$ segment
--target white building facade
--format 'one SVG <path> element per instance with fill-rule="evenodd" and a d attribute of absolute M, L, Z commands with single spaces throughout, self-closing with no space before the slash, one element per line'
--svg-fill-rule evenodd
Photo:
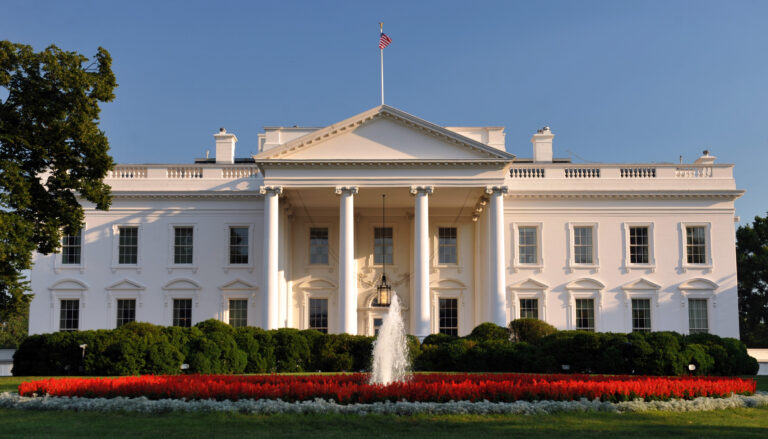
<path fill-rule="evenodd" d="M 267 127 L 259 139 L 259 154 L 246 159 L 235 159 L 236 137 L 222 129 L 215 137 L 215 158 L 199 159 L 189 165 L 118 165 L 106 178 L 115 198 L 109 211 L 99 211 L 85 203 L 86 219 L 80 235 L 65 237 L 61 254 L 37 255 L 31 277 L 33 294 L 29 333 L 112 328 L 134 320 L 164 325 L 191 325 L 213 317 L 236 326 L 315 328 L 326 332 L 374 335 L 388 309 L 376 305 L 376 289 L 384 269 L 403 306 L 409 333 L 422 337 L 437 332 L 464 335 L 484 321 L 505 325 L 519 317 L 537 317 L 559 328 L 617 332 L 648 331 L 706 332 L 738 338 L 734 211 L 734 200 L 744 193 L 736 188 L 732 165 L 716 164 L 708 153 L 691 164 L 575 164 L 553 158 L 553 135 L 547 127 L 532 135 L 533 159 L 520 159 L 505 151 L 505 133 L 502 127 L 441 127 L 391 107 L 383 105 L 324 128 Z M 387 202 L 382 220 L 382 194 Z"/>

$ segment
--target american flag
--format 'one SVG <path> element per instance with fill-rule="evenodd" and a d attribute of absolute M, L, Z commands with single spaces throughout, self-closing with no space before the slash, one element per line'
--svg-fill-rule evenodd
<path fill-rule="evenodd" d="M 392 42 L 391 38 L 382 32 L 380 35 L 379 46 L 380 50 L 385 48 Z"/>

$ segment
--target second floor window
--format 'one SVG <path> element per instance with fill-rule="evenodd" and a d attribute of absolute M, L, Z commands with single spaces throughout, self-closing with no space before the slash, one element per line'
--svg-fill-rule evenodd
<path fill-rule="evenodd" d="M 518 232 L 519 237 L 518 241 L 519 261 L 522 264 L 535 264 L 538 262 L 537 241 L 537 227 L 519 227 Z"/>
<path fill-rule="evenodd" d="M 574 227 L 574 262 L 577 264 L 594 264 L 593 249 L 593 228 L 588 226 L 586 227 Z"/>
<path fill-rule="evenodd" d="M 703 226 L 688 226 L 686 229 L 686 254 L 688 264 L 706 264 L 706 228 Z"/>
<path fill-rule="evenodd" d="M 379 265 L 384 263 L 389 264 L 393 264 L 393 229 L 389 227 L 383 228 L 378 227 L 374 229 L 374 264 Z"/>
<path fill-rule="evenodd" d="M 193 227 L 174 227 L 174 264 L 193 264 Z"/>
<path fill-rule="evenodd" d="M 649 264 L 649 228 L 644 226 L 629 227 L 629 241 L 630 263 L 635 264 Z"/>
<path fill-rule="evenodd" d="M 440 227 L 438 231 L 438 264 L 457 264 L 457 228 L 453 227 Z"/>
<path fill-rule="evenodd" d="M 77 265 L 81 264 L 82 252 L 82 235 L 79 229 L 75 235 L 64 235 L 62 239 L 62 255 L 61 264 L 72 264 Z"/>
<path fill-rule="evenodd" d="M 130 264 L 134 265 L 138 263 L 138 227 L 119 227 L 118 258 L 118 264 Z"/>
<path fill-rule="evenodd" d="M 310 228 L 310 264 L 323 264 L 327 265 L 329 263 L 328 250 L 328 228 L 314 228 Z"/>
<path fill-rule="evenodd" d="M 230 227 L 229 250 L 229 264 L 248 264 L 249 260 L 249 256 L 248 251 L 249 247 L 248 242 L 248 227 Z"/>

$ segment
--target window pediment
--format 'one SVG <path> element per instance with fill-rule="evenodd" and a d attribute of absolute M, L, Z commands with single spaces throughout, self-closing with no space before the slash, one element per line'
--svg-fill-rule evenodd
<path fill-rule="evenodd" d="M 313 290 L 324 289 L 322 290 L 336 289 L 337 285 L 329 280 L 321 279 L 313 279 L 304 282 L 298 286 L 300 289 L 309 290 Z"/>
<path fill-rule="evenodd" d="M 450 289 L 463 290 L 467 288 L 465 284 L 457 280 L 453 279 L 442 279 L 438 281 L 433 283 L 432 283 L 430 287 L 436 289 Z"/>
<path fill-rule="evenodd" d="M 57 282 L 48 288 L 50 290 L 55 290 L 78 291 L 83 291 L 88 290 L 88 286 L 84 283 L 78 280 L 74 279 L 64 279 Z"/>
<path fill-rule="evenodd" d="M 716 290 L 719 286 L 715 283 L 707 279 L 701 278 L 695 278 L 682 283 L 677 287 L 681 290 L 701 290 L 712 291 Z"/>
<path fill-rule="evenodd" d="M 258 287 L 250 284 L 240 279 L 237 279 L 233 281 L 219 287 L 220 290 L 231 290 L 250 291 L 258 289 Z"/>
<path fill-rule="evenodd" d="M 604 284 L 594 279 L 588 278 L 582 278 L 568 283 L 565 287 L 568 290 L 587 290 L 592 291 L 597 290 L 601 290 L 605 288 Z"/>
<path fill-rule="evenodd" d="M 511 285 L 508 288 L 512 290 L 545 290 L 549 288 L 549 286 L 532 278 L 529 278 L 525 280 Z"/>
<path fill-rule="evenodd" d="M 145 290 L 144 286 L 134 281 L 128 279 L 124 279 L 107 287 L 105 289 L 112 291 L 128 291 Z"/>
<path fill-rule="evenodd" d="M 657 291 L 661 289 L 661 286 L 646 279 L 642 278 L 624 285 L 621 288 L 626 291 L 629 290 L 638 291 L 636 290 L 653 291 Z"/>
<path fill-rule="evenodd" d="M 177 279 L 171 281 L 161 288 L 164 290 L 200 290 L 201 286 L 194 281 L 189 279 Z"/>

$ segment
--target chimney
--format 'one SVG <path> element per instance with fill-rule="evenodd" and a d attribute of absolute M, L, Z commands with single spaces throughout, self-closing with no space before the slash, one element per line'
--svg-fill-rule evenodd
<path fill-rule="evenodd" d="M 215 158 L 216 163 L 233 164 L 235 155 L 235 146 L 238 138 L 233 134 L 227 132 L 225 128 L 220 128 L 219 132 L 214 135 L 216 145 Z"/>
<path fill-rule="evenodd" d="M 547 162 L 551 163 L 553 159 L 553 142 L 554 134 L 552 134 L 549 127 L 546 126 L 536 132 L 531 139 L 533 146 L 533 161 L 537 163 L 540 162 Z"/>
<path fill-rule="evenodd" d="M 704 150 L 702 156 L 697 159 L 694 163 L 697 164 L 701 164 L 710 165 L 714 163 L 716 158 L 715 156 L 710 155 L 710 151 L 708 150 Z"/>

